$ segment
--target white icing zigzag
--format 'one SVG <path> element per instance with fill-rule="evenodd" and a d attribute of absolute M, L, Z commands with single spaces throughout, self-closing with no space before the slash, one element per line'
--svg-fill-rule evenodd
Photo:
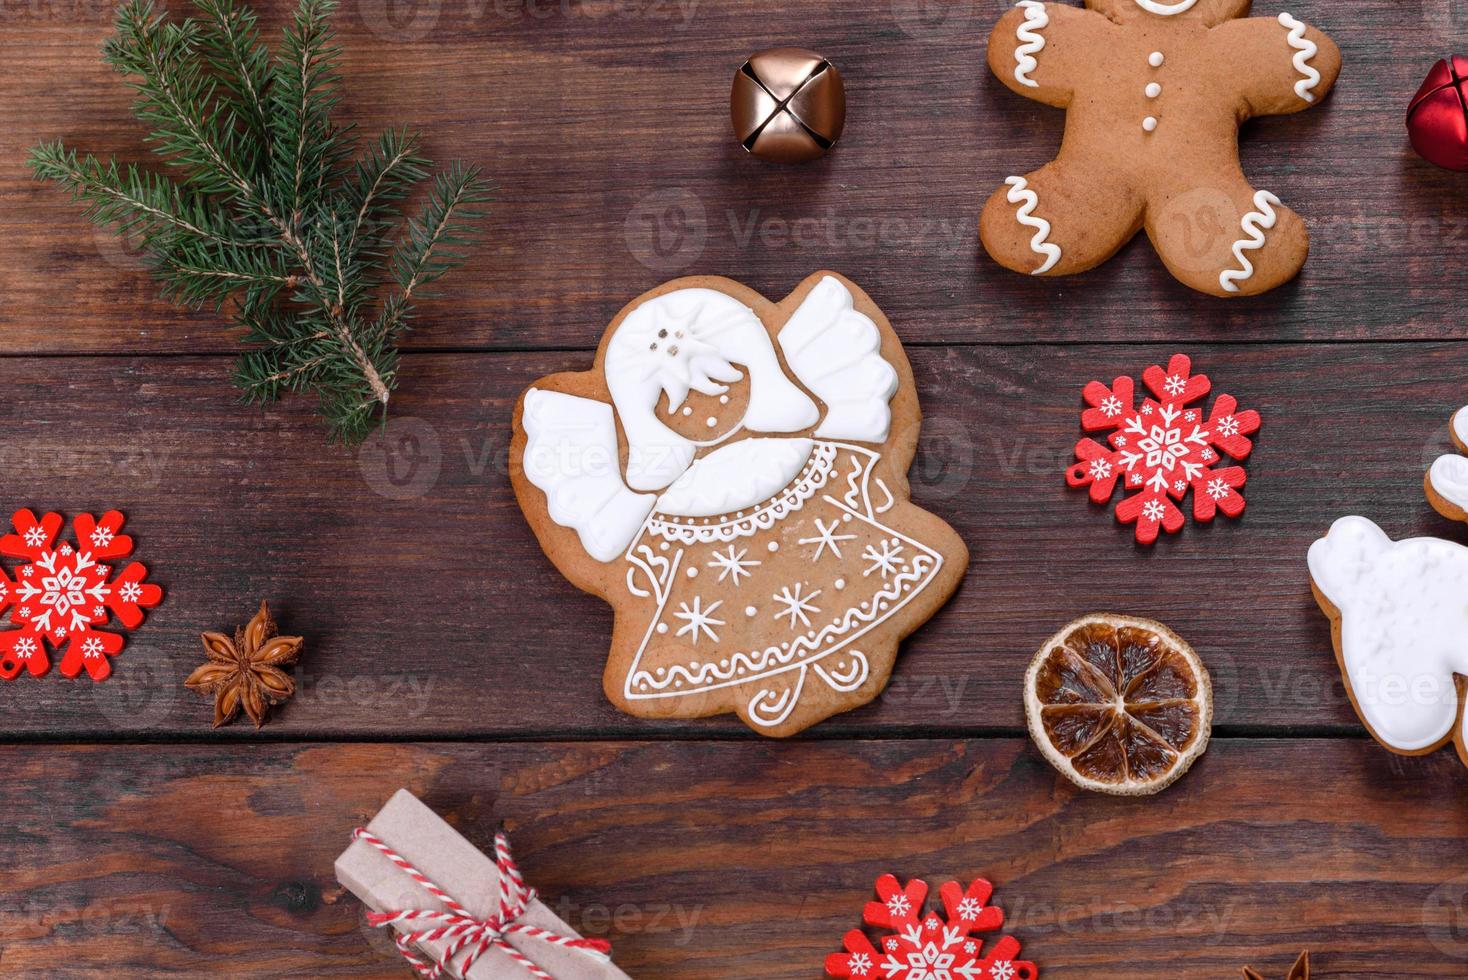
<path fill-rule="evenodd" d="M 1044 48 L 1046 40 L 1039 32 L 1049 25 L 1050 21 L 1043 2 L 1039 0 L 1020 0 L 1017 6 L 1025 9 L 1025 21 L 1016 29 L 1016 37 L 1024 43 L 1016 48 L 1015 53 L 1016 66 L 1013 77 L 1020 83 L 1030 87 L 1038 88 L 1040 84 L 1028 76 L 1039 66 L 1034 56 Z"/>
<path fill-rule="evenodd" d="M 1288 13 L 1281 13 L 1278 19 L 1281 24 L 1289 30 L 1288 44 L 1297 51 L 1293 59 L 1294 66 L 1304 77 L 1295 84 L 1295 92 L 1300 98 L 1308 103 L 1313 103 L 1315 99 L 1314 90 L 1322 79 L 1321 73 L 1308 63 L 1318 54 L 1318 46 L 1306 37 L 1306 25 Z"/>
<path fill-rule="evenodd" d="M 1053 227 L 1048 221 L 1034 216 L 1033 212 L 1038 206 L 1038 195 L 1028 187 L 1028 181 L 1023 177 L 1010 177 L 1005 182 L 1011 188 L 1006 198 L 1010 204 L 1019 205 L 1016 217 L 1020 224 L 1036 230 L 1029 246 L 1035 253 L 1046 256 L 1046 261 L 1031 275 L 1041 275 L 1051 270 L 1062 257 L 1061 247 L 1047 241 Z"/>
<path fill-rule="evenodd" d="M 1220 276 L 1219 281 L 1222 288 L 1231 293 L 1238 293 L 1240 289 L 1237 283 L 1252 278 L 1255 271 L 1253 264 L 1243 253 L 1262 248 L 1266 242 L 1264 231 L 1275 228 L 1278 218 L 1275 207 L 1282 206 L 1280 199 L 1270 192 L 1262 190 L 1255 193 L 1254 202 L 1256 210 L 1245 214 L 1241 222 L 1241 227 L 1246 237 L 1234 243 L 1232 251 L 1241 268 L 1237 270 L 1225 270 Z"/>

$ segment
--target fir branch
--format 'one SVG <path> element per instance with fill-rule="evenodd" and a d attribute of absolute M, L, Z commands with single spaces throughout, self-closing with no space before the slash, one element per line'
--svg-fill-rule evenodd
<path fill-rule="evenodd" d="M 315 391 L 329 432 L 344 440 L 362 439 L 389 403 L 400 365 L 394 342 L 412 318 L 414 296 L 462 262 L 474 240 L 471 228 L 492 191 L 477 169 L 456 164 L 432 182 L 421 217 L 401 224 L 400 206 L 427 180 L 432 164 L 419 154 L 418 137 L 405 130 L 389 129 L 358 160 L 350 128 L 333 124 L 329 115 L 339 101 L 336 47 L 330 21 L 336 0 L 302 0 L 275 57 L 261 41 L 254 13 L 230 0 L 194 0 L 201 16 L 172 23 L 147 0 L 130 0 L 118 10 L 115 33 L 103 53 L 137 93 L 134 113 L 151 128 L 148 142 L 174 177 L 81 155 L 57 143 L 42 143 L 31 152 L 30 165 L 37 178 L 57 182 L 85 205 L 88 218 L 139 236 L 166 295 L 190 306 L 230 306 L 254 348 L 236 366 L 235 379 L 249 402 L 266 403 L 288 392 Z"/>

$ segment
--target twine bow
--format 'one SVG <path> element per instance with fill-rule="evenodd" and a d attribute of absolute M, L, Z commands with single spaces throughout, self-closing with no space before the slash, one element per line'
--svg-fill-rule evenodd
<path fill-rule="evenodd" d="M 356 828 L 352 839 L 368 842 L 446 906 L 444 911 L 402 910 L 368 913 L 368 923 L 375 927 L 390 927 L 402 923 L 428 926 L 398 933 L 395 938 L 397 948 L 421 976 L 429 980 L 456 976 L 451 961 L 468 949 L 457 976 L 466 978 L 475 961 L 496 947 L 539 980 L 556 979 L 505 940 L 508 935 L 519 934 L 555 945 L 581 950 L 598 959 L 607 959 L 612 947 L 604 940 L 566 937 L 518 921 L 536 896 L 534 890 L 527 886 L 511 855 L 507 836 L 501 831 L 496 834 L 495 853 L 500 890 L 498 915 L 478 919 L 366 828 Z M 445 941 L 445 949 L 432 964 L 418 956 L 413 948 L 423 942 Z"/>

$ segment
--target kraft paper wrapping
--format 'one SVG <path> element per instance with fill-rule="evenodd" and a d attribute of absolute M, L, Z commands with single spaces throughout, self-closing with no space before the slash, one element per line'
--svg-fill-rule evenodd
<path fill-rule="evenodd" d="M 398 790 L 366 828 L 477 917 L 499 911 L 499 872 L 493 857 L 480 851 L 407 790 Z M 336 879 L 374 911 L 411 910 L 442 911 L 443 904 L 366 841 L 354 841 L 335 861 Z M 567 948 L 522 935 L 508 935 L 505 941 L 558 980 L 630 980 L 616 965 L 586 951 Z M 497 947 L 481 957 L 462 980 L 529 980 L 529 973 Z M 569 938 L 579 935 L 536 898 L 519 921 Z M 436 960 L 447 943 L 424 943 L 425 958 Z M 405 923 L 399 931 L 410 931 L 412 927 Z"/>

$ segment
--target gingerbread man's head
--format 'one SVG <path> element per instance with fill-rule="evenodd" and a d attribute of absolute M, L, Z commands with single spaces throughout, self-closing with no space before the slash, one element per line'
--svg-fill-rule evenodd
<path fill-rule="evenodd" d="M 1253 0 L 1086 0 L 1087 6 L 1113 20 L 1123 23 L 1152 18 L 1201 21 L 1210 28 L 1229 20 L 1247 16 Z"/>

